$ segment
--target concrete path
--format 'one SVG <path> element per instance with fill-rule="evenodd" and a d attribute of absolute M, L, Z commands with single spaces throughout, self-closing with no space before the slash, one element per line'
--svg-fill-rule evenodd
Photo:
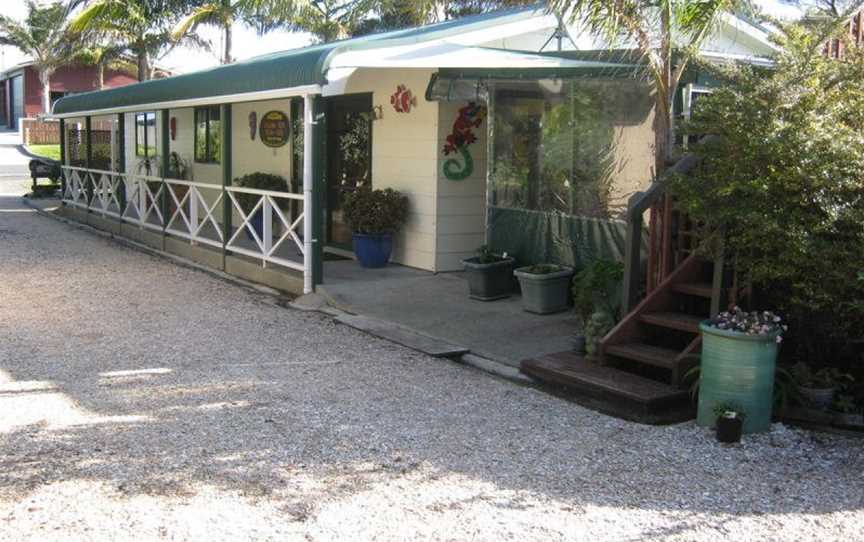
<path fill-rule="evenodd" d="M 449 361 L 428 357 L 337 324 L 321 315 L 282 308 L 275 299 L 113 244 L 107 239 L 67 226 L 22 207 L 17 196 L 0 199 L 0 540 L 565 540 L 862 539 L 864 518 L 862 441 L 777 427 L 731 448 L 717 445 L 709 432 L 690 424 L 668 427 L 641 426 L 602 416 L 529 387 L 521 387 Z"/>
<path fill-rule="evenodd" d="M 21 143 L 20 134 L 16 131 L 0 130 L 0 190 L 12 183 L 16 186 L 21 184 L 22 179 L 27 179 L 29 175 L 28 165 L 30 158 L 18 151 L 18 147 Z"/>

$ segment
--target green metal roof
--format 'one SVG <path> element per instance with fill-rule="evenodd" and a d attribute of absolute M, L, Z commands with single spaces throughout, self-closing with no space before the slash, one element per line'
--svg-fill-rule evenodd
<path fill-rule="evenodd" d="M 528 14 L 541 13 L 546 8 L 541 4 L 500 11 L 407 29 L 375 34 L 329 43 L 264 55 L 227 65 L 167 78 L 147 81 L 122 87 L 67 96 L 57 101 L 53 109 L 53 114 L 60 115 L 123 108 L 183 100 L 188 100 L 265 91 L 326 83 L 326 74 L 330 61 L 336 54 L 350 50 L 365 49 L 419 43 L 522 19 Z"/>

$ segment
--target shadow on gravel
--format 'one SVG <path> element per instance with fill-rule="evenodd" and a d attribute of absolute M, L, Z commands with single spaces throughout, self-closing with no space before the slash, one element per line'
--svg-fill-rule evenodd
<path fill-rule="evenodd" d="M 708 433 L 690 426 L 646 427 L 609 418 L 527 388 L 521 388 L 455 364 L 426 357 L 335 324 L 321 316 L 277 308 L 268 298 L 115 245 L 33 214 L 0 212 L 0 229 L 27 232 L 27 236 L 0 236 L 0 484 L 2 498 L 23 499 L 39 488 L 59 482 L 99 482 L 111 498 L 122 499 L 141 494 L 185 498 L 210 485 L 252 501 L 277 501 L 288 518 L 305 522 L 325 506 L 405 481 L 404 499 L 431 512 L 468 507 L 480 499 L 506 514 L 537 506 L 576 514 L 590 506 L 669 512 L 743 515 L 817 513 L 862 509 L 860 444 L 834 437 L 783 430 L 750 439 L 741 447 L 719 447 Z M 650 536 L 683 535 L 665 529 Z M 0 197 L 0 211 L 9 203 Z"/>

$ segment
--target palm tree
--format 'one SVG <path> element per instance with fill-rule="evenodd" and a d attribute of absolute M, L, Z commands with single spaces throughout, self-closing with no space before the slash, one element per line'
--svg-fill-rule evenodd
<path fill-rule="evenodd" d="M 50 77 L 58 67 L 69 60 L 75 53 L 76 40 L 65 31 L 66 21 L 76 4 L 75 2 L 66 3 L 57 1 L 43 8 L 33 0 L 26 0 L 27 16 L 23 21 L 17 21 L 7 16 L 0 15 L 0 44 L 14 46 L 33 59 L 34 65 L 38 72 L 43 91 L 43 109 L 45 113 L 50 112 Z"/>
<path fill-rule="evenodd" d="M 69 30 L 78 34 L 96 34 L 107 37 L 112 41 L 133 54 L 136 58 L 138 80 L 142 81 L 152 78 L 152 60 L 163 55 L 181 43 L 171 39 L 171 30 L 178 17 L 176 14 L 183 11 L 191 2 L 180 0 L 95 0 L 87 3 L 84 9 L 70 22 Z M 185 41 L 194 45 L 202 44 L 195 36 L 187 36 Z"/>
<path fill-rule="evenodd" d="M 664 170 L 671 157 L 672 145 L 672 122 L 673 102 L 681 77 L 688 65 L 699 53 L 700 47 L 716 28 L 722 14 L 737 9 L 745 0 L 552 0 L 551 8 L 573 22 L 581 23 L 596 36 L 602 38 L 610 45 L 617 43 L 631 44 L 646 60 L 655 96 L 655 175 Z"/>
<path fill-rule="evenodd" d="M 96 66 L 97 72 L 97 85 L 99 90 L 104 89 L 104 79 L 105 69 L 109 67 L 122 68 L 126 71 L 130 66 L 131 62 L 124 62 L 123 55 L 126 49 L 122 46 L 114 45 L 108 45 L 106 41 L 100 40 L 92 40 L 90 45 L 81 50 L 75 57 L 79 62 L 89 65 Z"/>
<path fill-rule="evenodd" d="M 232 29 L 235 22 L 241 20 L 263 31 L 260 22 L 264 17 L 267 8 L 273 8 L 277 2 L 262 0 L 215 0 L 196 7 L 175 26 L 172 32 L 172 39 L 179 41 L 184 37 L 194 33 L 199 25 L 207 25 L 219 27 L 223 33 L 223 39 L 222 64 L 228 64 L 233 61 L 231 53 L 232 47 Z"/>

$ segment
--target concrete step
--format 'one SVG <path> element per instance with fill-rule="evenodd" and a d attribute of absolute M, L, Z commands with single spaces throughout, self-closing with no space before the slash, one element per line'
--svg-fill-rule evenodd
<path fill-rule="evenodd" d="M 469 349 L 419 332 L 411 328 L 395 323 L 366 316 L 345 314 L 334 319 L 338 322 L 387 340 L 391 341 L 435 357 L 456 359 L 469 352 Z"/>

